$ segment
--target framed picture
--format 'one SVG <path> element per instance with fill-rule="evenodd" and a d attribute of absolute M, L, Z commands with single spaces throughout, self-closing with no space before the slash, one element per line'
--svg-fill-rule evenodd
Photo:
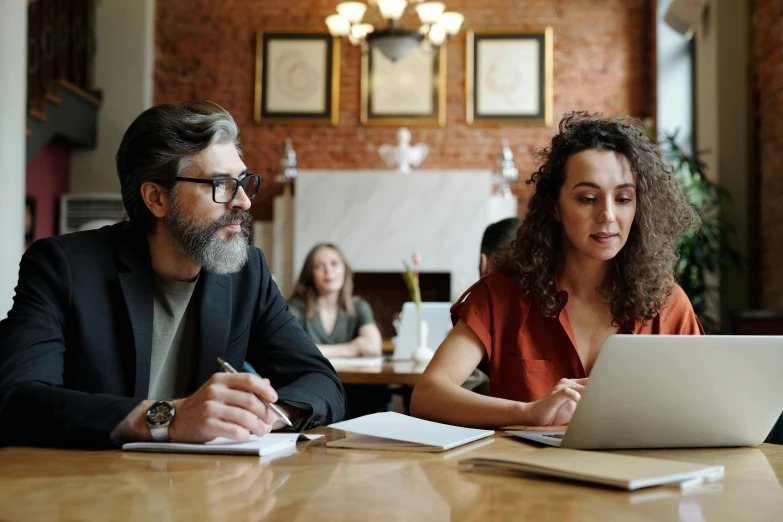
<path fill-rule="evenodd" d="M 466 122 L 471 125 L 492 124 L 513 124 L 552 125 L 553 69 L 553 34 L 551 26 L 541 29 L 524 32 L 494 31 L 469 31 L 467 36 L 466 79 Z"/>
<path fill-rule="evenodd" d="M 317 124 L 321 123 L 337 125 L 339 116 L 339 104 L 340 40 L 326 33 L 294 31 L 281 31 L 269 32 L 259 31 L 257 36 L 254 117 L 257 123 Z"/>
<path fill-rule="evenodd" d="M 432 125 L 445 126 L 446 118 L 446 64 L 447 56 L 446 45 L 441 45 L 439 50 L 429 53 L 420 46 L 415 48 L 405 57 L 395 62 L 391 61 L 373 46 L 362 57 L 361 88 L 361 123 L 371 125 Z"/>

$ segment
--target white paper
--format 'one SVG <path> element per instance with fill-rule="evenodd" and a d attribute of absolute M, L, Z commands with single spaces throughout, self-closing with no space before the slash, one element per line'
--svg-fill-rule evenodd
<path fill-rule="evenodd" d="M 385 412 L 368 415 L 354 419 L 333 424 L 328 427 L 356 434 L 395 440 L 441 448 L 445 450 L 493 435 L 495 431 L 458 427 L 419 419 L 393 412 Z"/>
<path fill-rule="evenodd" d="M 218 438 L 203 444 L 180 443 L 174 442 L 128 443 L 123 445 L 122 449 L 128 451 L 167 452 L 190 453 L 209 453 L 255 455 L 265 456 L 295 446 L 298 440 L 312 440 L 323 435 L 306 435 L 298 433 L 271 433 L 260 437 L 251 435 L 249 440 L 245 442 L 238 442 L 225 438 Z"/>

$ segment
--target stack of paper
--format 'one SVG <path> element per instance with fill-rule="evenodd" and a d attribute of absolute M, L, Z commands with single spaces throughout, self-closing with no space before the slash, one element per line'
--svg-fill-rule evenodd
<path fill-rule="evenodd" d="M 458 427 L 419 419 L 393 412 L 386 412 L 368 415 L 328 426 L 347 432 L 346 438 L 328 442 L 328 447 L 364 449 L 376 449 L 406 451 L 439 452 L 448 450 L 474 441 L 494 435 L 494 431 Z"/>
<path fill-rule="evenodd" d="M 121 448 L 126 451 L 190 453 L 203 453 L 264 456 L 294 447 L 298 441 L 312 440 L 323 435 L 306 435 L 298 433 L 272 433 L 259 437 L 251 434 L 249 441 L 239 442 L 220 437 L 202 444 L 167 442 L 126 443 Z"/>

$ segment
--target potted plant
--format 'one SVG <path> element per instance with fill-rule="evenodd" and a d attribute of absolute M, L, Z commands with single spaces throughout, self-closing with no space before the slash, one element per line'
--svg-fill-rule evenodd
<path fill-rule="evenodd" d="M 421 305 L 421 296 L 418 267 L 421 261 L 421 257 L 419 253 L 413 253 L 412 258 L 413 269 L 403 260 L 402 262 L 405 268 L 403 276 L 411 298 L 416 306 L 417 313 L 418 337 L 418 343 L 413 355 L 414 360 L 418 363 L 426 363 L 430 361 L 434 354 L 434 350 L 428 346 L 428 326 L 426 320 L 424 322 Z"/>
<path fill-rule="evenodd" d="M 675 275 L 677 282 L 683 289 L 691 301 L 694 311 L 699 318 L 707 333 L 719 333 L 719 320 L 709 314 L 710 309 L 718 290 L 712 282 L 717 280 L 720 270 L 730 264 L 740 269 L 744 268 L 744 260 L 741 254 L 726 242 L 726 237 L 735 232 L 732 225 L 720 216 L 720 208 L 730 204 L 731 198 L 726 190 L 706 176 L 706 165 L 701 158 L 702 153 L 687 154 L 678 144 L 678 131 L 667 135 L 658 143 L 666 159 L 672 167 L 675 178 L 682 186 L 688 200 L 701 218 L 701 225 L 692 227 L 678 240 L 679 259 L 675 267 Z"/>

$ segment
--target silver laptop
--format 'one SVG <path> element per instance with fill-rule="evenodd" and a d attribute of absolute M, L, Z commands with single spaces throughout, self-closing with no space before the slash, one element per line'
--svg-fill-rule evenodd
<path fill-rule="evenodd" d="M 751 446 L 763 443 L 783 411 L 783 337 L 761 336 L 640 336 L 614 335 L 606 341 L 593 368 L 587 385 L 566 431 L 508 431 L 515 436 L 554 446 L 577 449 L 624 449 Z"/>
<path fill-rule="evenodd" d="M 395 342 L 395 347 L 392 359 L 398 361 L 411 359 L 418 344 L 418 321 L 415 303 L 411 302 L 405 302 L 400 315 L 400 321 Z M 435 350 L 445 338 L 452 327 L 450 315 L 451 302 L 424 302 L 421 304 L 423 319 L 427 322 L 428 328 L 427 342 L 429 347 Z"/>

